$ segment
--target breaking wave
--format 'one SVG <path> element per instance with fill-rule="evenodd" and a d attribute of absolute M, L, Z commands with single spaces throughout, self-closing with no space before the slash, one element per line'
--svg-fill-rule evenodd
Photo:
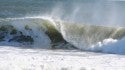
<path fill-rule="evenodd" d="M 51 18 L 45 17 L 26 17 L 24 18 L 8 18 L 0 19 L 0 45 L 3 46 L 3 45 L 7 46 L 11 46 L 27 48 L 35 48 L 54 49 L 76 49 L 86 51 L 102 52 L 107 53 L 112 53 L 125 54 L 124 41 L 125 43 L 124 35 L 125 37 L 125 28 L 123 27 L 110 27 L 93 25 L 74 23 L 72 23 L 64 21 L 56 20 Z"/>

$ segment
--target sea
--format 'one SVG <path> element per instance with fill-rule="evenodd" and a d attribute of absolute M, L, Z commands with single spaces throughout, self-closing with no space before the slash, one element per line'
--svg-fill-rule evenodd
<path fill-rule="evenodd" d="M 125 19 L 124 21 L 125 16 L 124 11 L 125 13 L 125 3 L 124 1 L 114 0 L 0 0 L 0 70 L 124 70 L 125 66 L 123 62 L 125 61 L 125 42 Z M 93 66 L 94 63 L 98 65 Z"/>

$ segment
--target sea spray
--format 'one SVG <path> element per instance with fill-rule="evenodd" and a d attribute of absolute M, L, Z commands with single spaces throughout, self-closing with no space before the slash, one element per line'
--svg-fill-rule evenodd
<path fill-rule="evenodd" d="M 96 42 L 101 42 L 106 39 L 110 38 L 114 39 L 118 39 L 119 40 L 125 36 L 125 28 L 123 27 L 110 27 L 102 26 L 90 25 L 82 24 L 74 23 L 76 24 L 70 23 L 65 22 L 60 25 L 61 26 L 60 29 L 63 36 L 65 40 L 72 44 L 78 48 L 82 50 L 90 50 L 90 46 L 93 46 L 91 45 L 98 43 Z"/>

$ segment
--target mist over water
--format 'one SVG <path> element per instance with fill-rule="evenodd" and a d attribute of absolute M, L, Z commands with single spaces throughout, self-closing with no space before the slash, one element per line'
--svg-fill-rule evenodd
<path fill-rule="evenodd" d="M 85 2 L 77 1 L 78 2 L 73 1 L 75 2 L 71 2 L 68 7 L 67 5 L 66 7 L 65 3 L 57 4 L 57 6 L 55 7 L 58 7 L 53 9 L 56 10 L 53 16 L 56 16 L 64 20 L 72 22 L 77 22 L 89 24 L 103 25 L 112 26 L 124 26 L 124 24 L 125 20 L 124 22 L 125 14 L 124 16 L 125 9 L 124 11 L 125 6 L 124 2 L 108 1 L 94 1 L 90 2 L 92 1 L 88 2 L 89 1 Z"/>

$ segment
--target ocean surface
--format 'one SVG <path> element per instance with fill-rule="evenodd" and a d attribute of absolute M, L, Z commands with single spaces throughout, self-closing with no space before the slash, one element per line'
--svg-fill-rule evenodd
<path fill-rule="evenodd" d="M 10 60 L 13 62 L 13 61 L 14 59 L 19 60 L 19 58 L 16 59 L 15 57 L 21 56 L 21 60 L 25 58 L 25 55 L 29 55 L 31 54 L 34 61 L 35 59 L 35 55 L 37 55 L 38 59 L 38 60 L 42 59 L 44 62 L 44 58 L 39 54 L 44 54 L 45 60 L 45 61 L 53 59 L 55 55 L 55 53 L 59 55 L 58 58 L 62 59 L 62 60 L 71 56 L 74 57 L 72 61 L 75 60 L 75 56 L 87 57 L 87 62 L 89 57 L 89 56 L 93 56 L 97 55 L 105 64 L 101 67 L 105 67 L 106 64 L 108 64 L 104 62 L 112 57 L 114 60 L 118 61 L 117 57 L 118 59 L 120 57 L 124 58 L 125 52 L 125 20 L 124 21 L 125 16 L 124 11 L 125 13 L 125 2 L 123 1 L 111 0 L 104 0 L 106 1 L 100 0 L 101 1 L 95 0 L 0 0 L 0 55 L 1 61 L 6 60 L 6 61 Z M 9 64 L 4 64 L 2 67 L 0 64 L 0 69 L 5 70 L 11 70 L 11 68 L 14 68 L 15 70 L 39 70 L 37 66 L 33 68 L 25 68 L 25 66 L 28 66 L 27 62 L 25 63 L 21 63 L 24 64 L 24 68 L 25 69 L 20 69 L 22 68 L 18 66 L 22 64 L 19 64 L 15 62 L 17 61 L 14 61 L 14 63 L 9 62 L 6 62 Z M 43 65 L 43 70 L 60 70 L 57 68 L 48 68 L 44 63 Z M 122 66 L 116 66 L 117 68 L 116 70 L 124 69 L 124 65 L 120 65 Z M 60 69 L 62 70 L 71 70 L 73 69 L 73 64 L 70 69 L 65 68 Z M 25 60 L 30 60 L 31 56 L 27 56 L 28 59 Z M 95 60 L 96 56 L 94 59 L 91 57 L 90 61 Z M 113 67 L 111 69 L 107 67 L 107 69 L 112 70 L 114 70 Z M 51 59 L 47 58 L 47 56 L 51 56 Z M 115 64 L 111 62 L 108 63 L 116 65 Z M 10 55 L 11 56 L 12 54 L 13 58 L 11 59 Z M 83 60 L 80 58 L 78 58 L 78 60 Z M 101 70 L 98 67 L 97 68 L 97 70 Z M 83 55 L 84 52 L 87 55 Z M 83 67 L 81 70 L 85 70 Z M 2 58 L 4 57 L 8 57 L 9 58 Z M 114 54 L 112 55 L 110 57 L 110 54 Z M 91 63 L 89 64 L 93 64 L 95 62 Z M 104 55 L 108 55 L 107 56 L 102 56 Z M 98 66 L 99 64 L 97 60 Z M 4 63 L 4 62 L 0 62 L 0 63 Z M 104 58 L 103 57 L 106 59 L 102 60 Z M 56 60 L 55 63 L 53 64 L 56 64 Z M 16 65 L 17 64 L 17 66 L 12 65 Z M 40 63 L 39 61 L 37 62 Z M 76 63 L 78 62 L 73 62 Z"/>

